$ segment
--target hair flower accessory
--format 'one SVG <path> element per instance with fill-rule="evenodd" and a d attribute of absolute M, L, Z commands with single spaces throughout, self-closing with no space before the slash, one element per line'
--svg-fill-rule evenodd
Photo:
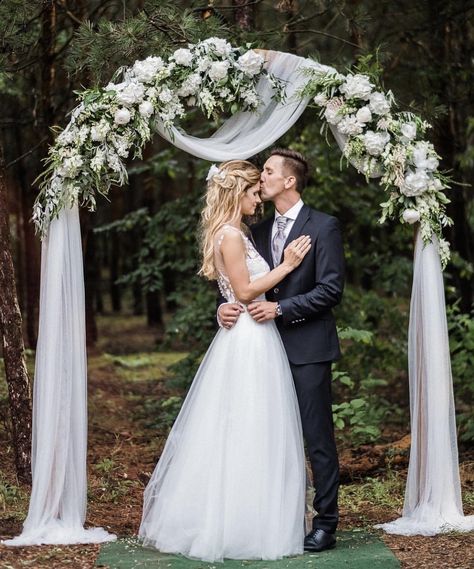
<path fill-rule="evenodd" d="M 221 170 L 214 164 L 212 164 L 209 170 L 206 179 L 207 183 L 208 182 L 215 176 L 216 176 L 221 180 L 223 180 L 225 176 L 225 172 Z"/>

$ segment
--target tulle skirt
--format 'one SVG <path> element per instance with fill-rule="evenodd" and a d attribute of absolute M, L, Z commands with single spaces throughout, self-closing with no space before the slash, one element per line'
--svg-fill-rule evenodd
<path fill-rule="evenodd" d="M 145 491 L 143 516 L 139 532 L 144 544 L 164 552 L 175 553 L 208 561 L 219 561 L 225 559 L 273 559 L 303 553 L 305 496 L 305 470 L 303 440 L 297 399 L 289 365 L 280 336 L 273 321 L 257 325 L 246 311 L 231 330 L 222 329 L 217 333 L 202 362 L 170 434 L 161 457 Z"/>

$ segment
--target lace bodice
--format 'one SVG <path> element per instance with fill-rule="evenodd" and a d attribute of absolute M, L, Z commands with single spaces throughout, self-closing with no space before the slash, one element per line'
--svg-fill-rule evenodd
<path fill-rule="evenodd" d="M 221 245 L 226 235 L 230 232 L 236 232 L 241 235 L 245 245 L 246 257 L 246 262 L 249 273 L 250 279 L 252 281 L 260 277 L 270 271 L 269 265 L 258 252 L 251 241 L 242 231 L 231 225 L 226 224 L 217 231 L 214 242 L 214 255 L 215 263 L 218 275 L 217 280 L 218 285 L 221 292 L 228 302 L 235 302 L 238 300 L 233 290 L 228 276 L 225 270 L 221 249 Z M 263 294 L 258 297 L 258 300 L 264 300 L 265 296 Z"/>

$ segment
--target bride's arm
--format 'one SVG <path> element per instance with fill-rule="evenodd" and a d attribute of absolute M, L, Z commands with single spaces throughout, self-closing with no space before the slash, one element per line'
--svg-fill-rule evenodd
<path fill-rule="evenodd" d="M 241 235 L 235 231 L 231 233 L 226 233 L 221 245 L 221 251 L 225 270 L 229 278 L 233 290 L 239 300 L 244 303 L 248 303 L 273 287 L 300 264 L 312 245 L 308 236 L 303 236 L 295 240 L 286 248 L 283 262 L 277 267 L 264 276 L 251 282 L 246 262 L 246 254 L 245 245 Z"/>

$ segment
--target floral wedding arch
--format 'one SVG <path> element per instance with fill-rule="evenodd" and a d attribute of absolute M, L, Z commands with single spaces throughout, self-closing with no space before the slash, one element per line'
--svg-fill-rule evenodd
<path fill-rule="evenodd" d="M 34 387 L 32 467 L 33 483 L 28 516 L 21 535 L 4 543 L 11 545 L 102 542 L 116 538 L 101 528 L 84 529 L 86 509 L 87 386 L 82 255 L 78 205 L 96 209 L 96 193 L 107 195 L 111 184 L 122 185 L 128 180 L 124 161 L 132 150 L 137 157 L 155 130 L 177 147 L 209 161 L 246 158 L 270 146 L 294 124 L 311 101 L 317 107 L 324 126 L 330 128 L 345 158 L 367 177 L 379 177 L 388 197 L 382 205 L 382 221 L 398 218 L 402 223 L 419 223 L 416 242 L 409 333 L 409 369 L 412 442 L 403 516 L 380 526 L 391 533 L 432 535 L 447 530 L 474 530 L 474 516 L 463 517 L 460 488 L 453 395 L 442 272 L 449 257 L 449 247 L 442 235 L 442 227 L 452 222 L 445 214 L 447 181 L 438 170 L 438 155 L 424 136 L 429 125 L 411 113 L 394 113 L 394 96 L 383 92 L 369 76 L 358 73 L 339 74 L 335 69 L 288 53 L 236 48 L 221 38 L 212 38 L 176 51 L 167 59 L 153 56 L 118 71 L 109 85 L 84 91 L 67 127 L 59 134 L 50 152 L 32 217 L 43 239 L 39 330 Z M 225 112 L 231 117 L 208 139 L 193 138 L 177 126 L 178 120 L 196 106 L 209 117 Z"/>

